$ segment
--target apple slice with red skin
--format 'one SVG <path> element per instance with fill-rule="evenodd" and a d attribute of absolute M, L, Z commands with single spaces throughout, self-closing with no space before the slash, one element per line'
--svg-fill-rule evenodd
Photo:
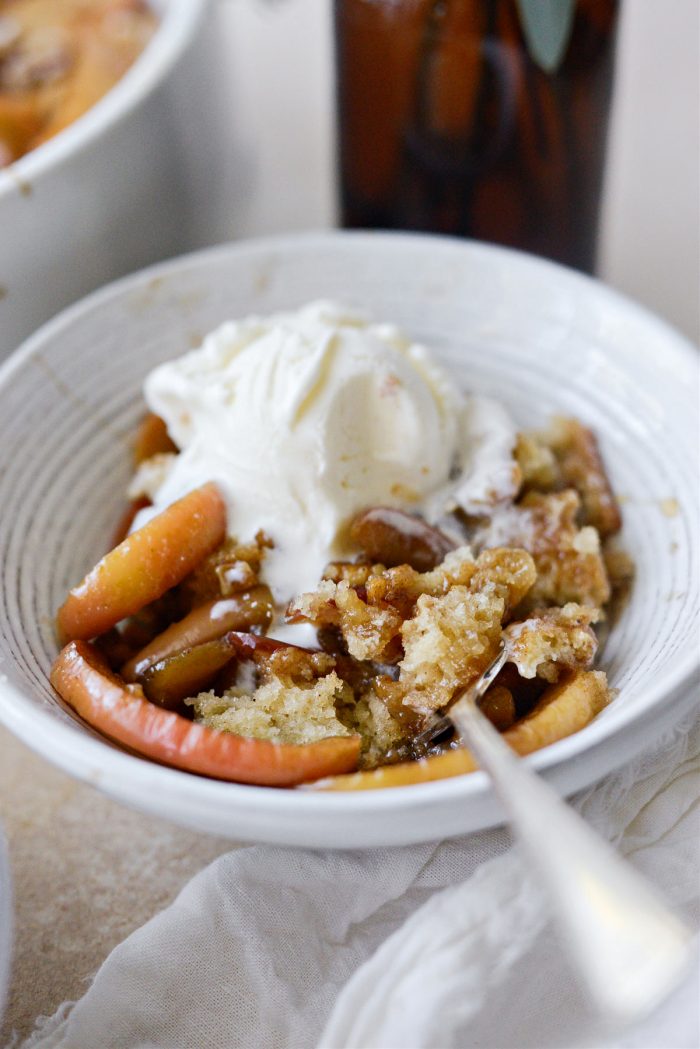
<path fill-rule="evenodd" d="M 61 643 L 79 639 L 86 640 L 103 634 L 121 620 L 145 607 L 181 581 L 224 540 L 226 532 L 226 507 L 216 485 L 209 483 L 191 492 L 169 506 L 105 555 L 78 586 L 72 589 L 57 615 L 57 628 Z"/>
<path fill-rule="evenodd" d="M 75 641 L 65 646 L 54 663 L 50 676 L 53 687 L 84 721 L 109 738 L 148 758 L 182 770 L 229 781 L 271 786 L 290 787 L 324 777 L 346 773 L 357 767 L 360 749 L 360 737 L 334 737 L 302 745 L 280 744 L 218 731 L 193 722 L 174 712 L 163 710 L 146 700 L 138 686 L 127 687 L 110 669 L 94 647 L 86 641 Z"/>

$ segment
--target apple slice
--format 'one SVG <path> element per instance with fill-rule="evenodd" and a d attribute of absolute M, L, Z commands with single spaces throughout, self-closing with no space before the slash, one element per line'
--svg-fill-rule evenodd
<path fill-rule="evenodd" d="M 148 667 L 138 680 L 146 697 L 158 706 L 170 710 L 177 710 L 186 698 L 196 696 L 210 687 L 217 674 L 236 659 L 231 646 L 224 637 L 207 641 L 167 656 Z"/>
<path fill-rule="evenodd" d="M 107 631 L 122 619 L 139 611 L 184 579 L 197 565 L 223 541 L 226 531 L 226 507 L 216 485 L 209 483 L 191 492 L 168 507 L 104 556 L 79 585 L 72 589 L 57 615 L 57 630 L 62 643 L 72 640 L 93 638 Z"/>
<path fill-rule="evenodd" d="M 182 619 L 170 625 L 137 653 L 121 669 L 121 674 L 126 682 L 135 681 L 153 665 L 177 653 L 220 637 L 230 631 L 246 631 L 255 626 L 263 628 L 269 627 L 274 614 L 274 602 L 269 586 L 259 585 L 226 598 L 217 598 L 198 606 Z"/>
<path fill-rule="evenodd" d="M 142 420 L 135 435 L 133 450 L 134 466 L 139 465 L 146 460 L 158 454 L 177 453 L 178 448 L 169 436 L 164 420 L 155 414 L 148 412 Z"/>
<path fill-rule="evenodd" d="M 531 713 L 503 733 L 503 738 L 519 755 L 525 755 L 549 745 L 585 727 L 609 701 L 610 694 L 605 675 L 601 672 L 577 670 L 569 674 L 558 683 L 547 688 Z M 369 790 L 417 784 L 474 772 L 478 767 L 470 752 L 460 748 L 436 756 L 342 776 L 315 783 L 308 789 L 331 790 Z"/>
<path fill-rule="evenodd" d="M 291 787 L 305 782 L 350 771 L 358 764 L 360 737 L 334 737 L 303 745 L 280 744 L 217 731 L 195 723 L 176 713 L 161 709 L 144 698 L 139 686 L 126 687 L 89 642 L 73 641 L 63 649 L 54 663 L 50 677 L 53 687 L 86 723 L 111 739 L 148 758 L 179 769 L 224 780 L 262 785 Z"/>

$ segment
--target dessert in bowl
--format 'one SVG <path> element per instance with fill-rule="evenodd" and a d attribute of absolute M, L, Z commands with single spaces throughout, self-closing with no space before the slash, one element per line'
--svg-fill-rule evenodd
<path fill-rule="evenodd" d="M 563 667 L 566 675 L 592 675 L 597 688 L 584 690 L 591 724 L 529 758 L 567 792 L 592 781 L 634 752 L 683 710 L 696 655 L 680 656 L 698 610 L 693 586 L 692 459 L 686 409 L 695 364 L 685 344 L 659 322 L 592 282 L 546 263 L 491 248 L 424 237 L 335 235 L 230 247 L 179 261 L 113 286 L 70 311 L 36 336 L 6 370 L 0 388 L 18 456 L 2 483 L 11 516 L 0 537 L 6 554 L 3 720 L 42 752 L 132 804 L 235 837 L 342 846 L 406 842 L 474 828 L 499 818 L 485 778 L 478 772 L 387 790 L 320 790 L 316 777 L 365 765 L 361 778 L 453 760 L 458 751 L 412 763 L 405 731 L 385 740 L 366 726 L 386 713 L 404 728 L 403 708 L 424 717 L 474 668 L 464 654 L 457 670 L 448 663 L 459 642 L 441 648 L 434 617 L 452 630 L 448 605 L 484 605 L 487 641 L 510 629 L 523 680 L 541 690 L 532 698 L 503 683 L 505 720 L 539 704 Z M 258 680 L 219 682 L 174 698 L 187 712 L 157 709 L 173 679 L 144 649 L 117 652 L 114 636 L 102 644 L 102 658 L 120 668 L 124 682 L 112 685 L 164 716 L 228 740 L 255 737 L 256 748 L 344 745 L 343 766 L 321 766 L 286 783 L 314 781 L 313 789 L 288 790 L 217 780 L 164 766 L 112 746 L 70 715 L 75 698 L 53 674 L 67 701 L 62 707 L 46 682 L 57 650 L 52 621 L 67 592 L 103 554 L 132 472 L 129 449 L 143 408 L 140 389 L 149 372 L 149 403 L 166 421 L 181 452 L 158 477 L 157 462 L 139 471 L 131 494 L 153 502 L 134 523 L 131 541 L 212 483 L 223 508 L 203 515 L 218 524 L 203 563 L 226 536 L 228 519 L 238 544 L 250 547 L 257 533 L 240 527 L 256 498 L 259 507 L 249 520 L 266 533 L 260 502 L 269 486 L 239 476 L 229 493 L 223 474 L 182 478 L 202 448 L 174 423 L 192 391 L 177 399 L 195 373 L 193 358 L 176 359 L 231 317 L 289 312 L 318 295 L 351 303 L 349 311 L 396 322 L 413 361 L 416 345 L 427 346 L 437 374 L 452 374 L 454 387 L 429 379 L 435 409 L 432 431 L 424 389 L 403 402 L 395 468 L 412 472 L 414 492 L 406 493 L 406 476 L 391 474 L 388 494 L 367 488 L 370 498 L 344 508 L 319 552 L 301 514 L 279 534 L 259 538 L 258 557 L 229 549 L 205 574 L 231 587 L 227 595 L 201 591 L 198 605 L 168 613 L 159 633 L 207 602 L 230 600 L 259 587 L 257 617 L 224 634 L 238 665 L 258 661 Z M 466 391 L 503 403 L 519 434 L 541 429 L 556 412 L 576 421 L 510 447 L 499 485 L 482 487 L 481 495 L 496 496 L 504 513 L 464 510 L 470 553 L 448 519 L 468 470 L 454 471 L 454 413 L 440 395 L 478 422 Z M 593 462 L 589 429 L 598 435 L 613 490 L 625 498 L 623 544 L 637 567 L 634 588 L 606 643 L 599 671 L 590 671 L 595 611 L 607 603 L 606 585 L 594 534 L 617 527 L 615 507 L 600 475 L 588 494 L 587 519 L 575 521 L 583 458 Z M 310 381 L 311 400 L 286 384 L 288 417 L 305 419 L 327 409 L 324 448 L 347 429 L 367 445 L 372 398 L 400 398 L 411 382 L 391 360 L 395 381 L 366 385 L 343 430 L 343 406 Z M 552 596 L 539 550 L 527 551 L 528 537 L 555 506 L 572 552 L 597 571 L 574 573 L 578 592 Z M 326 730 L 314 740 L 283 738 L 272 695 L 287 674 L 300 699 L 333 693 Z M 60 618 L 66 641 L 102 680 L 114 671 L 92 660 L 82 648 L 114 628 L 108 618 L 75 628 L 82 613 L 70 597 Z M 370 671 L 374 698 L 348 692 L 347 656 Z M 303 618 L 323 637 L 322 653 L 288 632 Z M 273 481 L 273 503 L 295 491 L 292 463 Z M 337 472 L 314 503 L 313 522 L 322 520 L 325 496 L 337 509 Z M 265 376 L 264 347 L 250 343 L 257 377 Z M 436 702 L 428 668 L 438 666 L 446 680 Z M 280 562 L 297 541 L 287 592 Z M 39 372 L 52 377 L 26 397 L 20 391 Z M 417 538 L 428 547 L 432 563 L 413 563 Z M 214 403 L 202 394 L 201 411 L 214 425 Z M 279 636 L 272 607 L 289 609 Z M 346 475 L 342 493 L 363 488 Z M 346 358 L 333 344 L 348 387 Z M 270 435 L 284 436 L 269 411 Z M 253 438 L 253 418 L 237 441 Z M 29 483 L 26 462 L 41 462 Z M 138 751 L 140 740 L 112 737 Z M 508 550 L 507 571 L 493 554 Z M 536 610 L 558 608 L 557 622 Z M 136 609 L 117 608 L 117 623 Z M 503 426 L 490 439 L 503 447 Z M 394 424 L 381 432 L 388 446 Z M 308 484 L 299 497 L 317 496 Z M 320 370 L 331 376 L 333 359 Z"/>
<path fill-rule="evenodd" d="M 592 625 L 605 619 L 614 584 L 627 587 L 629 571 L 610 581 L 621 554 L 607 545 L 622 522 L 593 434 L 575 419 L 559 419 L 547 432 L 521 434 L 500 402 L 463 392 L 428 350 L 388 323 L 370 323 L 358 312 L 331 302 L 315 302 L 292 312 L 228 322 L 206 336 L 201 346 L 151 372 L 143 385 L 150 410 L 136 441 L 137 470 L 129 485 L 133 516 L 125 535 L 69 594 L 58 612 L 58 633 L 65 643 L 50 676 L 59 694 L 92 726 L 140 753 L 181 769 L 241 782 L 292 787 L 328 775 L 368 771 L 321 784 L 336 789 L 390 787 L 475 769 L 470 755 L 453 751 L 459 741 L 426 735 L 427 726 L 488 668 L 504 638 L 509 661 L 485 695 L 481 706 L 515 748 L 526 754 L 582 728 L 611 699 L 604 673 L 591 671 L 598 644 Z"/>

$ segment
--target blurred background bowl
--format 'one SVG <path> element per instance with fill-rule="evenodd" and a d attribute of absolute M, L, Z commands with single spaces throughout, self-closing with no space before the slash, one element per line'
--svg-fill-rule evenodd
<path fill-rule="evenodd" d="M 62 307 L 113 277 L 191 247 L 191 167 L 204 159 L 204 143 L 184 100 L 196 98 L 206 78 L 209 39 L 208 0 L 149 0 L 161 22 L 148 46 L 120 81 L 83 116 L 50 140 L 0 172 L 0 358 L 7 355 L 35 328 Z"/>

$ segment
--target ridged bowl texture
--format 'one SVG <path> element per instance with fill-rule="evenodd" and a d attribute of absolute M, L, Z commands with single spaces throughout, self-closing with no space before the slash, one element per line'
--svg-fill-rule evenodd
<path fill-rule="evenodd" d="M 0 721 L 48 759 L 128 804 L 200 829 L 239 839 L 333 847 L 403 844 L 466 832 L 498 821 L 501 812 L 482 773 L 435 783 L 353 795 L 284 791 L 220 783 L 162 767 L 117 749 L 71 717 L 50 687 L 47 674 L 56 650 L 52 619 L 66 592 L 104 552 L 123 505 L 130 471 L 129 442 L 144 408 L 139 388 L 153 365 L 184 352 L 225 319 L 295 307 L 318 297 L 335 298 L 400 326 L 442 358 L 461 386 L 502 399 L 522 426 L 540 426 L 554 413 L 576 415 L 596 431 L 624 516 L 623 544 L 637 565 L 633 592 L 606 645 L 601 663 L 618 695 L 588 728 L 528 759 L 565 794 L 586 786 L 656 739 L 691 704 L 698 663 L 698 371 L 696 350 L 660 321 L 590 278 L 515 252 L 468 242 L 404 234 L 330 233 L 230 245 L 169 262 L 111 285 L 61 314 L 30 339 L 0 371 L 0 441 L 3 451 L 0 479 Z"/>

